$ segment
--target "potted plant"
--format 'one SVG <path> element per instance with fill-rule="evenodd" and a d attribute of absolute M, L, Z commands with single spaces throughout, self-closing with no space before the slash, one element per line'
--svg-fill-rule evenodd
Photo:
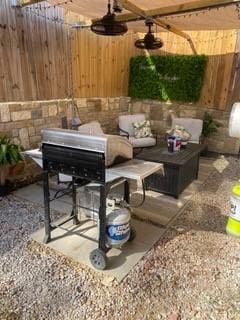
<path fill-rule="evenodd" d="M 9 193 L 9 182 L 6 178 L 19 174 L 24 168 L 24 162 L 21 153 L 22 148 L 18 145 L 14 143 L 13 144 L 12 138 L 8 136 L 5 134 L 0 134 L 0 195 L 3 196 Z"/>
<path fill-rule="evenodd" d="M 217 130 L 224 125 L 221 123 L 213 119 L 212 115 L 207 112 L 204 113 L 203 121 L 202 140 L 202 141 L 205 145 L 205 148 L 201 155 L 204 156 L 208 155 L 208 151 L 207 140 L 211 135 L 219 131 Z"/>
<path fill-rule="evenodd" d="M 204 113 L 203 122 L 203 127 L 202 134 L 204 138 L 207 138 L 218 131 L 218 128 L 224 126 L 221 123 L 213 119 L 212 115 L 207 112 Z"/>

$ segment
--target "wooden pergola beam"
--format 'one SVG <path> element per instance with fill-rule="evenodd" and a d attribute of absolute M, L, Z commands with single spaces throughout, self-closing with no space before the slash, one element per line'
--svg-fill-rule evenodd
<path fill-rule="evenodd" d="M 197 54 L 197 52 L 193 42 L 191 38 L 188 34 L 184 32 L 172 25 L 167 24 L 163 22 L 158 18 L 156 19 L 157 18 L 153 19 L 153 22 L 157 25 L 163 28 L 168 31 L 173 33 L 187 40 L 188 41 L 191 48 L 194 54 Z"/>
<path fill-rule="evenodd" d="M 193 1 L 180 5 L 175 5 L 164 7 L 157 8 L 149 10 L 145 10 L 140 9 L 143 14 L 144 12 L 144 16 L 160 17 L 164 16 L 184 13 L 206 9 L 216 7 L 226 6 L 235 4 L 240 3 L 240 0 L 199 0 L 197 1 Z M 126 22 L 137 21 L 135 20 L 140 20 L 144 19 L 133 11 L 135 10 L 128 10 L 133 12 L 129 13 L 123 14 L 118 14 L 117 19 L 119 21 Z M 119 0 L 122 4 L 124 7 L 124 0 Z M 137 7 L 133 4 L 131 4 L 132 8 Z"/>
<path fill-rule="evenodd" d="M 41 2 L 43 2 L 43 0 L 15 0 L 15 1 L 18 6 L 22 6 L 22 7 L 34 4 Z"/>
<path fill-rule="evenodd" d="M 171 24 L 166 23 L 159 18 L 154 18 L 153 21 L 154 23 L 170 32 L 172 32 L 184 38 L 189 42 L 194 54 L 196 54 L 197 53 L 191 38 L 188 34 L 182 31 Z M 121 3 L 124 8 L 142 17 L 142 18 L 146 18 L 148 15 L 145 11 L 138 7 L 130 1 L 128 0 L 122 0 Z"/>

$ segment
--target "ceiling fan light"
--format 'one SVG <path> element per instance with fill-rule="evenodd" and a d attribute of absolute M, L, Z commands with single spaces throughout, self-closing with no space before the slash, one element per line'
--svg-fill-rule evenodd
<path fill-rule="evenodd" d="M 151 17 L 147 17 L 145 23 L 147 27 L 148 25 L 149 30 L 148 31 L 145 35 L 143 39 L 138 39 L 140 40 L 135 41 L 135 46 L 140 49 L 146 49 L 150 50 L 159 49 L 164 45 L 163 41 L 159 38 L 156 38 L 152 32 L 151 29 L 153 22 Z"/>
<path fill-rule="evenodd" d="M 93 32 L 99 35 L 112 36 L 116 36 L 125 34 L 128 30 L 126 23 L 123 23 L 116 21 L 114 12 L 113 14 L 112 12 L 111 14 L 110 5 L 108 5 L 108 11 L 106 15 L 102 17 L 102 19 L 92 23 L 91 28 L 92 32 Z"/>
<path fill-rule="evenodd" d="M 135 42 L 135 46 L 140 49 L 154 50 L 159 49 L 163 46 L 163 42 L 160 40 L 161 41 L 156 41 L 153 43 L 149 45 L 144 42 L 144 39 L 140 39 L 136 41 Z"/>
<path fill-rule="evenodd" d="M 99 35 L 112 36 L 116 36 L 125 34 L 128 30 L 127 25 L 125 24 L 119 23 L 117 22 L 113 24 L 109 24 L 104 22 L 103 20 L 98 20 L 100 21 L 94 22 L 91 26 L 91 31 Z"/>
<path fill-rule="evenodd" d="M 140 49 L 146 49 L 151 50 L 160 49 L 164 45 L 163 41 L 159 38 L 155 38 L 153 34 L 146 34 L 144 38 L 145 39 L 140 39 L 135 41 L 135 46 Z"/>

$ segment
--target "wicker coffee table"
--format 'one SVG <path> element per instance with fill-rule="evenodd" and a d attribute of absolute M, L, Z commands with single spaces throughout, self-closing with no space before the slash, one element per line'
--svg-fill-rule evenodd
<path fill-rule="evenodd" d="M 179 194 L 194 180 L 198 178 L 199 160 L 200 154 L 205 148 L 205 144 L 191 144 L 189 143 L 186 148 L 174 153 L 169 153 L 166 148 L 159 147 L 147 148 L 137 154 L 136 158 L 149 161 L 161 163 L 164 165 L 164 170 L 165 174 L 163 175 L 160 173 L 155 173 L 151 175 L 145 179 L 145 184 L 147 189 L 171 195 L 178 199 Z"/>

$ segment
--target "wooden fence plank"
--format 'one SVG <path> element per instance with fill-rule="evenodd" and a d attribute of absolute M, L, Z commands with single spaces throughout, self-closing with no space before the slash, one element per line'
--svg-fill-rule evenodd
<path fill-rule="evenodd" d="M 0 35 L 1 39 L 0 54 L 1 79 L 0 88 L 0 101 L 44 100 L 49 99 L 66 98 L 67 88 L 66 43 L 63 41 L 65 37 L 65 31 L 62 25 L 54 20 L 55 16 L 64 18 L 63 9 L 54 8 L 47 10 L 42 10 L 38 9 L 34 6 L 27 8 L 15 8 L 11 7 L 11 2 L 7 0 L 1 0 L 0 21 Z"/>
<path fill-rule="evenodd" d="M 122 37 L 110 37 L 98 36 L 85 29 L 71 29 L 72 40 L 67 39 L 69 27 L 64 26 L 54 18 L 64 18 L 63 8 L 54 8 L 47 10 L 41 10 L 32 6 L 32 10 L 28 8 L 16 9 L 12 8 L 8 0 L 1 0 L 2 5 L 0 13 L 0 38 L 1 42 L 0 51 L 0 101 L 40 100 L 65 98 L 69 92 L 69 72 L 70 64 L 68 60 L 69 40 L 72 44 L 72 62 L 74 93 L 75 97 L 105 97 L 124 96 L 128 94 L 129 63 L 131 56 L 149 54 L 192 54 L 188 43 L 179 37 L 167 32 L 158 33 L 164 42 L 164 47 L 156 51 L 138 50 L 134 45 L 135 40 L 144 36 L 143 34 L 134 34 L 130 31 Z M 235 75 L 236 32 L 232 30 L 218 31 L 189 31 L 198 54 L 205 54 L 209 56 L 201 97 L 198 103 L 199 107 L 212 107 L 223 110 L 229 108 L 230 94 L 232 97 L 239 96 L 232 82 L 239 83 L 239 76 Z"/>

